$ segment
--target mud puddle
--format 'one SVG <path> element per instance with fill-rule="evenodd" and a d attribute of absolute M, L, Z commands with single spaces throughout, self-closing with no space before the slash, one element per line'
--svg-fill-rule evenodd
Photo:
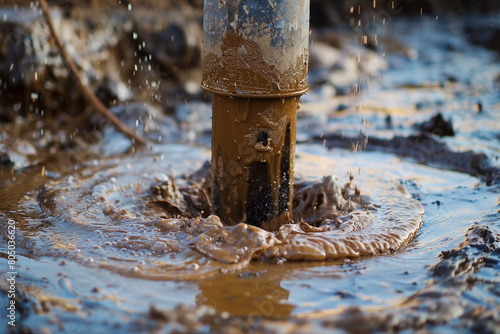
<path fill-rule="evenodd" d="M 488 64 L 483 90 L 471 92 L 478 84 L 468 81 L 477 72 L 471 71 L 455 85 L 442 84 L 442 58 L 433 59 L 436 64 L 393 56 L 388 60 L 402 64 L 400 70 L 395 64 L 383 77 L 386 81 L 358 99 L 333 99 L 319 103 L 303 103 L 299 117 L 295 183 L 320 182 L 324 176 L 332 176 L 328 187 L 346 190 L 352 175 L 358 189 L 375 205 L 344 209 L 339 218 L 357 208 L 374 217 L 359 230 L 343 221 L 322 224 L 331 231 L 308 232 L 301 228 L 277 235 L 246 227 L 222 228 L 215 217 L 180 219 L 171 204 L 156 205 L 151 186 L 164 184 L 171 202 L 183 197 L 179 189 L 190 182 L 187 177 L 209 159 L 210 149 L 183 138 L 180 143 L 155 144 L 150 150 L 132 152 L 127 141 L 112 131 L 105 131 L 103 141 L 76 160 L 65 157 L 38 161 L 28 154 L 18 154 L 30 167 L 17 169 L 13 181 L 10 168 L 2 168 L 2 220 L 14 219 L 18 224 L 18 284 L 21 326 L 34 332 L 150 332 L 156 330 L 186 332 L 329 332 L 333 330 L 353 332 L 423 328 L 434 330 L 495 332 L 499 325 L 499 256 L 497 167 L 499 102 L 493 74 L 500 67 L 493 53 L 479 48 L 470 50 L 466 40 L 456 39 L 463 50 L 448 67 L 455 74 L 464 62 L 473 68 L 475 60 Z M 438 112 L 453 120 L 455 136 L 442 138 L 422 131 L 421 124 Z M 419 30 L 404 21 L 399 24 L 414 31 L 439 30 L 438 38 L 454 41 L 455 31 L 425 18 Z M 336 242 L 346 246 L 340 229 L 344 228 L 358 245 L 338 256 L 340 247 L 328 248 Z M 425 146 L 395 145 L 413 136 L 425 136 Z M 205 143 L 207 128 L 196 119 L 196 143 Z M 407 44 L 419 50 L 422 39 L 403 29 Z M 439 55 L 448 52 L 437 40 L 424 50 Z M 473 166 L 472 158 L 483 153 L 487 166 Z M 403 235 L 396 245 L 375 238 L 389 236 L 392 241 Z M 6 263 L 6 245 L 1 244 L 2 265 Z M 410 65 L 421 79 L 402 70 Z M 399 234 L 406 223 L 412 226 L 405 234 Z M 6 294 L 1 294 L 0 305 L 7 303 Z M 311 206 L 321 207 L 316 197 Z M 421 224 L 420 204 L 425 210 Z M 363 253 L 371 243 L 373 252 Z M 347 103 L 347 108 L 339 108 L 339 103 Z M 173 124 L 165 121 L 165 130 Z"/>
<path fill-rule="evenodd" d="M 375 199 L 382 195 L 394 197 L 395 191 L 386 188 L 389 183 L 403 184 L 425 208 L 424 223 L 414 239 L 401 249 L 374 257 L 353 258 L 328 261 L 286 261 L 286 255 L 267 259 L 260 257 L 246 265 L 222 262 L 211 256 L 204 256 L 189 246 L 206 227 L 187 226 L 183 233 L 159 216 L 166 214 L 154 206 L 144 206 L 145 185 L 172 174 L 179 175 L 201 165 L 209 153 L 209 149 L 169 145 L 160 150 L 179 163 L 172 163 L 171 172 L 162 175 L 161 160 L 151 164 L 153 155 L 104 159 L 98 168 L 92 166 L 84 167 L 79 178 L 71 176 L 46 183 L 47 194 L 38 189 L 22 199 L 23 209 L 11 214 L 19 223 L 19 247 L 22 251 L 18 264 L 18 282 L 26 307 L 23 326 L 39 329 L 60 327 L 69 332 L 83 331 L 98 327 L 106 331 L 146 331 L 158 327 L 178 322 L 175 328 L 189 332 L 195 329 L 241 326 L 233 321 L 253 319 L 249 325 L 268 330 L 273 326 L 284 329 L 285 323 L 271 324 L 268 319 L 292 319 L 297 327 L 303 325 L 302 319 L 307 319 L 310 326 L 324 327 L 323 321 L 359 305 L 365 309 L 391 307 L 403 302 L 429 284 L 429 267 L 437 262 L 442 251 L 456 248 L 463 241 L 466 230 L 474 223 L 482 225 L 497 222 L 498 214 L 493 206 L 498 194 L 468 175 L 405 162 L 391 154 L 362 152 L 355 155 L 339 149 L 328 150 L 320 145 L 298 145 L 297 168 L 302 179 L 317 179 L 317 175 L 326 175 L 333 170 L 340 175 L 355 174 L 361 189 L 367 189 L 367 194 Z M 203 322 L 208 315 L 220 320 L 218 325 Z M 495 283 L 498 278 L 498 270 L 493 268 L 489 278 Z M 201 317 L 186 320 L 186 312 Z M 57 191 L 58 196 L 50 197 L 51 191 Z M 488 300 L 498 300 L 493 293 Z"/>

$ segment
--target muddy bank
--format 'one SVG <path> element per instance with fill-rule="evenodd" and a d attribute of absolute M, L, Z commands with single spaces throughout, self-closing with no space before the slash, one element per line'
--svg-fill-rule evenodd
<path fill-rule="evenodd" d="M 51 8 L 57 29 L 64 30 L 63 42 L 67 44 L 69 54 L 80 68 L 83 79 L 107 107 L 134 102 L 153 104 L 167 112 L 174 110 L 186 100 L 197 100 L 203 97 L 199 84 L 201 79 L 202 12 L 200 3 L 143 2 L 135 4 L 131 2 L 120 4 L 103 2 L 78 3 L 68 1 L 53 3 Z M 59 57 L 36 3 L 19 2 L 15 8 L 11 2 L 3 2 L 1 13 L 4 19 L 0 28 L 0 58 L 4 60 L 0 70 L 0 78 L 3 83 L 1 101 L 5 107 L 0 110 L 2 120 L 12 120 L 15 114 L 12 109 L 26 114 L 57 115 L 58 109 L 75 114 L 87 109 L 74 83 Z M 380 56 L 391 47 L 384 39 L 385 24 L 401 15 L 414 20 L 413 9 L 404 12 L 405 8 L 452 7 L 428 5 L 417 2 L 402 2 L 392 6 L 390 2 L 376 2 L 376 9 L 368 2 L 345 2 L 334 5 L 323 1 L 312 1 L 312 11 L 319 13 L 331 13 L 330 18 L 339 18 L 337 22 L 321 23 L 323 19 L 313 17 L 311 23 L 313 27 L 309 84 L 315 85 L 330 81 L 334 94 L 345 95 L 358 92 L 366 83 L 364 77 L 375 78 L 379 71 L 387 68 Z M 497 49 L 497 33 L 494 21 L 495 5 L 473 9 L 464 4 L 452 8 L 473 13 L 484 10 L 488 18 L 479 26 L 472 17 L 466 25 L 468 35 L 473 43 Z M 334 50 L 325 50 L 324 45 L 334 46 Z M 433 14 L 441 13 L 441 9 L 432 9 Z M 69 86 L 71 94 L 65 94 Z"/>
<path fill-rule="evenodd" d="M 69 55 L 78 67 L 83 81 L 107 107 L 112 107 L 139 101 L 158 106 L 167 110 L 190 96 L 200 94 L 199 82 L 201 73 L 200 65 L 201 49 L 201 10 L 190 8 L 172 8 L 168 11 L 160 12 L 138 8 L 133 11 L 121 7 L 114 10 L 79 9 L 67 16 L 58 6 L 50 8 L 55 27 L 59 30 Z M 51 38 L 46 24 L 37 6 L 2 8 L 1 12 L 4 19 L 0 28 L 0 58 L 4 60 L 0 70 L 0 79 L 3 83 L 1 98 L 3 106 L 0 115 L 3 121 L 13 121 L 16 115 L 32 115 L 42 119 L 58 117 L 60 109 L 70 114 L 82 113 L 90 109 L 83 99 L 76 83 L 65 66 Z"/>
<path fill-rule="evenodd" d="M 203 1 L 197 0 L 190 0 L 181 2 L 173 0 L 162 1 L 154 0 L 135 1 L 125 0 L 86 0 L 82 1 L 64 0 L 51 0 L 47 1 L 49 5 L 60 7 L 70 11 L 74 9 L 79 10 L 83 8 L 94 8 L 117 9 L 121 7 L 127 8 L 130 4 L 134 8 L 144 8 L 165 10 L 174 7 L 181 7 L 185 6 L 187 7 L 202 8 Z M 33 1 L 25 0 L 0 0 L 0 7 L 30 7 L 33 3 Z"/>
<path fill-rule="evenodd" d="M 360 145 L 364 140 L 360 137 L 356 138 L 350 138 L 340 135 L 324 135 L 321 137 L 314 138 L 313 141 L 324 143 L 330 148 L 339 147 L 350 149 L 354 149 L 359 145 L 361 149 L 372 151 L 381 151 L 393 153 L 405 157 L 409 157 L 422 164 L 438 165 L 443 168 L 469 174 L 478 177 L 488 185 L 498 184 L 500 181 L 500 170 L 494 162 L 485 154 L 472 151 L 460 152 L 454 152 L 444 143 L 435 138 L 426 135 L 402 137 L 398 136 L 390 140 L 375 138 L 371 138 L 364 147 Z"/>

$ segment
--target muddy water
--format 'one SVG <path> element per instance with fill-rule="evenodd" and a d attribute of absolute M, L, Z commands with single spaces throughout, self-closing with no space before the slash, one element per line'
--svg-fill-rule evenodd
<path fill-rule="evenodd" d="M 20 233 L 19 245 L 32 250 L 38 256 L 54 256 L 73 260 L 83 265 L 104 268 L 126 276 L 156 280 L 201 278 L 219 271 L 227 272 L 244 269 L 252 259 L 264 258 L 286 260 L 326 260 L 361 257 L 397 250 L 414 236 L 421 224 L 422 206 L 407 193 L 403 186 L 391 180 L 379 180 L 368 186 L 372 204 L 363 206 L 352 199 L 345 200 L 340 193 L 342 184 L 330 176 L 298 192 L 298 202 L 304 202 L 298 216 L 307 220 L 312 217 L 316 220 L 322 211 L 321 227 L 314 227 L 306 223 L 285 225 L 275 234 L 244 224 L 225 228 L 216 215 L 206 218 L 171 218 L 178 215 L 162 209 L 163 202 L 153 200 L 148 185 L 161 181 L 163 185 L 172 185 L 173 189 L 182 185 L 182 179 L 167 178 L 161 162 L 151 163 L 151 155 L 138 154 L 134 157 L 120 157 L 115 161 L 101 161 L 98 167 L 90 166 L 57 180 L 47 180 L 43 186 L 24 195 L 21 200 L 13 205 L 4 200 L 4 211 L 9 212 L 19 221 Z M 172 158 L 187 161 L 189 147 L 179 146 L 180 152 L 171 151 L 170 147 L 162 153 Z M 315 199 L 310 203 L 308 198 L 322 195 L 322 204 Z M 176 197 L 178 191 L 172 190 L 167 197 Z M 197 158 L 208 152 L 193 152 Z M 329 211 L 331 207 L 338 208 L 336 214 Z M 18 206 L 24 208 L 20 213 L 16 210 Z M 187 171 L 177 170 L 176 175 Z M 335 201 L 345 203 L 336 206 Z"/>
<path fill-rule="evenodd" d="M 360 166 L 364 166 L 358 179 L 360 188 L 378 204 L 384 206 L 384 195 L 389 202 L 404 199 L 398 179 L 403 180 L 426 207 L 425 221 L 416 238 L 401 250 L 378 257 L 321 262 L 324 252 L 312 247 L 319 245 L 314 239 L 305 239 L 311 247 L 289 249 L 270 260 L 259 260 L 247 263 L 252 254 L 245 254 L 244 248 L 261 247 L 265 231 L 233 235 L 241 245 L 219 245 L 218 249 L 209 249 L 206 256 L 192 248 L 193 244 L 203 252 L 204 247 L 198 238 L 203 231 L 220 228 L 217 220 L 208 218 L 204 224 L 161 218 L 165 213 L 154 206 L 145 205 L 146 185 L 167 179 L 160 160 L 153 164 L 153 154 L 102 159 L 97 167 L 92 165 L 82 168 L 81 172 L 47 182 L 44 189 L 31 192 L 21 200 L 21 210 L 3 211 L 4 215 L 19 222 L 19 283 L 22 291 L 36 301 L 24 324 L 33 328 L 52 327 L 55 318 L 68 331 L 98 325 L 107 330 L 114 326 L 147 329 L 153 303 L 158 309 L 171 309 L 180 304 L 199 307 L 205 304 L 222 314 L 278 318 L 314 318 L 334 314 L 349 306 L 386 306 L 402 300 L 425 286 L 427 270 L 442 250 L 454 248 L 463 240 L 465 230 L 475 221 L 488 220 L 495 196 L 479 186 L 477 178 L 409 163 L 410 171 L 401 169 L 401 161 L 394 156 L 380 153 L 349 154 L 340 150 L 331 152 L 319 145 L 298 148 L 297 170 L 302 178 L 315 178 L 334 169 L 339 175 L 358 174 Z M 171 171 L 179 175 L 200 164 L 210 155 L 207 149 L 181 145 L 161 147 L 160 152 L 183 164 L 173 164 Z M 383 230 L 388 219 L 378 216 L 373 228 L 363 234 L 369 238 L 383 237 L 384 233 L 376 234 L 376 229 Z M 420 214 L 402 206 L 396 206 L 393 213 L 404 215 L 403 224 Z M 285 261 L 288 259 L 319 259 L 315 262 Z M 260 239 L 260 244 L 248 243 Z M 392 226 L 396 233 L 399 226 Z"/>
<path fill-rule="evenodd" d="M 105 131 L 104 140 L 86 153 L 72 156 L 65 153 L 42 156 L 18 153 L 30 167 L 16 170 L 13 181 L 11 168 L 2 168 L 1 219 L 18 221 L 18 282 L 21 325 L 36 332 L 147 332 L 155 330 L 187 332 L 246 332 L 341 331 L 356 332 L 427 327 L 430 331 L 459 330 L 493 332 L 498 328 L 499 270 L 498 239 L 483 237 L 461 246 L 471 225 L 498 227 L 498 184 L 487 185 L 481 174 L 474 176 L 454 160 L 439 159 L 432 147 L 402 155 L 388 147 L 362 151 L 364 137 L 358 138 L 361 123 L 368 138 L 391 141 L 397 134 L 404 138 L 421 133 L 414 126 L 439 110 L 453 118 L 457 136 L 443 139 L 459 152 L 471 149 L 493 157 L 499 151 L 498 132 L 499 99 L 493 76 L 486 75 L 482 92 L 469 92 L 475 85 L 454 86 L 425 84 L 435 79 L 435 71 L 422 71 L 432 63 L 400 59 L 396 54 L 390 61 L 405 63 L 417 73 L 429 73 L 420 80 L 395 66 L 385 75 L 387 87 L 375 87 L 359 101 L 364 107 L 335 114 L 339 99 L 324 101 L 320 105 L 304 103 L 297 124 L 298 138 L 307 138 L 296 148 L 296 182 L 321 190 L 296 202 L 309 225 L 285 229 L 278 235 L 243 226 L 222 228 L 216 218 L 194 219 L 171 218 L 184 209 L 182 187 L 189 184 L 188 176 L 210 158 L 210 147 L 184 143 L 155 144 L 150 150 L 128 151 L 127 141 L 112 131 Z M 486 62 L 489 73 L 500 73 L 500 66 L 492 53 L 481 49 L 468 50 L 454 56 L 455 70 L 465 63 L 479 71 Z M 444 41 L 456 35 L 433 21 L 423 21 L 420 31 L 439 29 Z M 418 48 L 420 41 L 411 24 L 402 22 L 408 44 Z M 323 202 L 337 205 L 324 212 L 341 220 L 318 218 L 316 212 L 328 209 L 318 203 L 319 194 L 324 194 Z M 168 191 L 164 198 L 155 198 L 150 187 L 162 184 Z M 357 244 L 341 256 L 336 242 L 346 246 L 350 235 Z M 366 201 L 360 206 L 344 206 L 342 200 L 356 202 L 356 188 Z M 449 52 L 437 41 L 429 52 L 438 55 Z M 480 99 L 485 110 L 481 114 L 472 108 Z M 337 142 L 329 133 L 342 135 L 347 143 Z M 6 246 L 1 243 L 2 267 L 5 263 Z M 356 220 L 356 209 L 369 218 Z M 354 195 L 333 196 L 346 189 Z M 393 130 L 387 127 L 387 115 L 391 115 Z M 7 300 L 2 290 L 1 307 Z M 422 103 L 424 108 L 414 108 L 416 103 Z M 462 38 L 458 43 L 470 47 Z M 447 252 L 460 247 L 459 253 Z"/>

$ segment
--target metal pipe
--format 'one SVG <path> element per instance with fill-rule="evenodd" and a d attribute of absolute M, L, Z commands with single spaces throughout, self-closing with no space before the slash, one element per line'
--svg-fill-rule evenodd
<path fill-rule="evenodd" d="M 270 230 L 276 230 L 283 224 L 291 220 L 296 123 L 296 113 L 299 106 L 299 97 L 307 91 L 307 79 L 309 28 L 309 0 L 204 0 L 204 53 L 202 89 L 213 94 L 212 149 L 212 198 L 215 212 L 228 226 L 243 222 Z"/>

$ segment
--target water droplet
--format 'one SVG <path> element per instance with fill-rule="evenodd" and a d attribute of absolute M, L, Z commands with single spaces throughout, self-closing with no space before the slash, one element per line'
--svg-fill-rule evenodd
<path fill-rule="evenodd" d="M 157 252 L 163 250 L 167 249 L 167 247 L 166 243 L 161 241 L 157 241 L 152 247 L 152 250 L 157 251 Z"/>

